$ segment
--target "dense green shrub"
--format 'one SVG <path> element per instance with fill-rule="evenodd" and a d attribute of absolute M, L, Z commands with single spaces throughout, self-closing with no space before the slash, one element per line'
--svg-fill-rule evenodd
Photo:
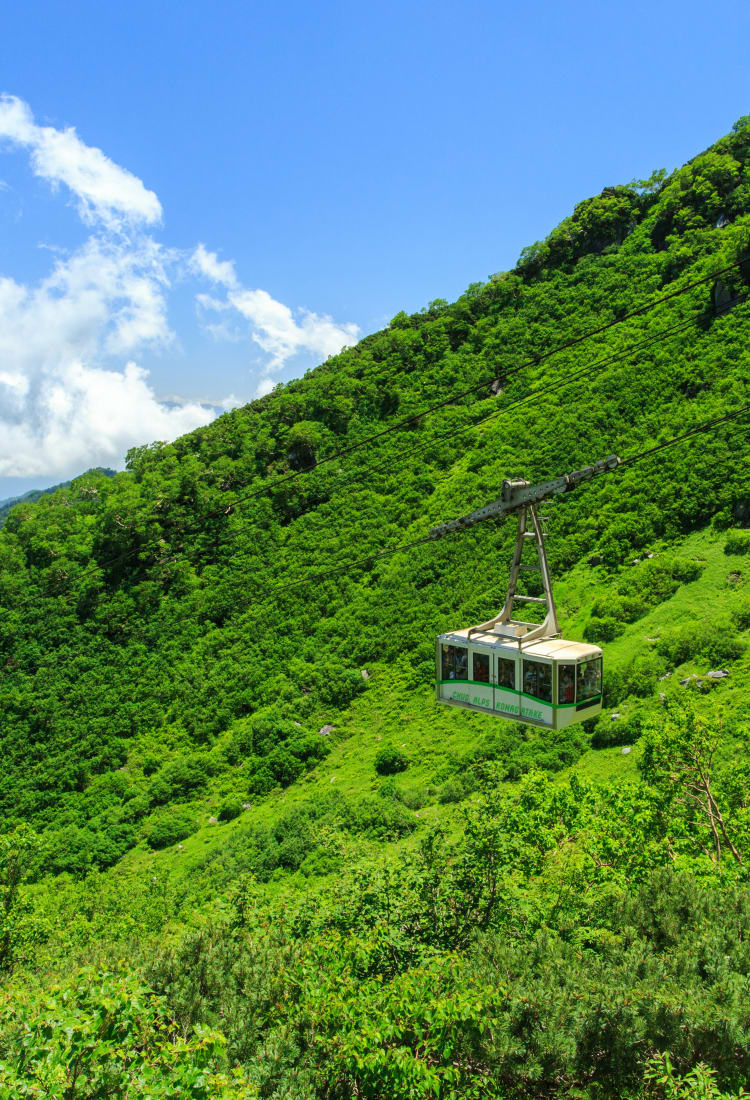
<path fill-rule="evenodd" d="M 657 650 L 675 667 L 690 660 L 700 657 L 713 666 L 734 661 L 741 655 L 744 649 L 744 644 L 731 622 L 722 620 L 711 622 L 696 620 L 665 633 L 657 644 Z"/>
<path fill-rule="evenodd" d="M 156 775 L 152 778 L 149 789 L 152 805 L 162 805 L 172 801 L 180 801 L 188 798 L 205 788 L 208 781 L 208 772 L 205 758 L 192 754 L 170 762 L 162 767 Z"/>
<path fill-rule="evenodd" d="M 253 1100 L 258 1095 L 243 1073 L 231 1076 L 221 1073 L 224 1035 L 202 1026 L 185 1032 L 174 1025 L 166 1002 L 135 976 L 85 970 L 77 972 L 65 984 L 52 987 L 41 1008 L 29 1004 L 27 993 L 5 992 L 1 995 L 2 1023 L 0 1027 L 0 1095 L 10 1098 L 73 1097 L 89 1100 L 107 1096 L 147 1096 L 156 1100 L 190 1097 L 194 1100 Z"/>
<path fill-rule="evenodd" d="M 601 748 L 624 745 L 633 745 L 643 733 L 643 717 L 640 712 L 636 711 L 626 715 L 613 719 L 610 714 L 599 715 L 592 737 L 591 745 L 595 748 Z"/>
<path fill-rule="evenodd" d="M 217 815 L 219 821 L 226 822 L 232 820 L 237 817 L 242 813 L 242 802 L 237 798 L 232 797 L 226 799 L 219 808 Z"/>
<path fill-rule="evenodd" d="M 386 745 L 379 749 L 375 756 L 374 767 L 378 774 L 383 776 L 392 775 L 403 771 L 408 767 L 409 761 L 406 755 L 392 745 Z"/>
<path fill-rule="evenodd" d="M 665 664 L 656 653 L 648 653 L 635 658 L 626 668 L 624 678 L 624 689 L 626 694 L 632 694 L 642 698 L 653 694 L 656 690 L 658 678 L 664 672 Z"/>
<path fill-rule="evenodd" d="M 739 529 L 728 532 L 724 548 L 724 552 L 729 555 L 739 554 L 744 555 L 750 555 L 750 531 Z"/>
<path fill-rule="evenodd" d="M 190 810 L 175 810 L 162 814 L 149 824 L 146 833 L 146 839 L 149 846 L 154 849 L 161 849 L 177 843 L 185 838 L 195 831 L 196 825 L 195 816 Z"/>
<path fill-rule="evenodd" d="M 621 633 L 624 628 L 624 624 L 611 616 L 603 617 L 592 617 L 586 625 L 583 634 L 585 641 L 597 644 L 611 641 Z"/>
<path fill-rule="evenodd" d="M 438 799 L 441 804 L 446 804 L 460 802 L 466 797 L 467 793 L 466 786 L 461 777 L 457 776 L 446 781 L 440 788 L 438 794 Z"/>
<path fill-rule="evenodd" d="M 709 631 L 705 623 L 691 621 L 691 622 L 665 632 L 657 642 L 657 651 L 666 658 L 672 666 L 677 666 L 689 660 L 701 652 L 703 645 L 708 641 Z"/>
<path fill-rule="evenodd" d="M 733 618 L 738 628 L 742 631 L 750 629 L 750 597 L 743 600 L 733 613 Z"/>

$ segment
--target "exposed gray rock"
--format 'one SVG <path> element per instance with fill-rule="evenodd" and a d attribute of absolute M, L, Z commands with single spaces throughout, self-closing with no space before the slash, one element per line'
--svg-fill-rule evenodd
<path fill-rule="evenodd" d="M 364 668 L 362 669 L 361 670 L 361 675 L 363 680 L 368 681 L 370 678 L 370 674 L 368 670 Z"/>
<path fill-rule="evenodd" d="M 732 513 L 733 517 L 739 524 L 744 525 L 750 522 L 750 497 L 736 502 L 732 508 Z"/>
<path fill-rule="evenodd" d="M 625 755 L 629 754 L 632 750 L 632 746 L 623 746 L 621 751 L 623 755 Z"/>
<path fill-rule="evenodd" d="M 214 824 L 218 823 L 218 818 L 215 816 L 211 816 L 207 819 L 209 824 Z"/>
<path fill-rule="evenodd" d="M 712 288 L 712 296 L 714 309 L 717 314 L 722 313 L 730 309 L 734 301 L 734 296 L 730 288 L 725 285 L 719 278 Z"/>
<path fill-rule="evenodd" d="M 729 673 L 726 669 L 719 669 L 717 670 L 712 670 L 707 673 L 707 678 L 715 680 L 720 680 L 728 677 Z"/>
<path fill-rule="evenodd" d="M 621 717 L 620 712 L 613 712 L 615 713 L 611 713 L 610 718 L 612 720 L 616 720 L 620 718 Z"/>
<path fill-rule="evenodd" d="M 335 727 L 331 724 L 327 724 L 320 728 L 319 733 L 322 736 L 328 736 L 334 731 Z"/>
<path fill-rule="evenodd" d="M 249 809 L 253 806 L 251 802 L 246 802 L 242 804 L 242 809 L 245 810 Z"/>

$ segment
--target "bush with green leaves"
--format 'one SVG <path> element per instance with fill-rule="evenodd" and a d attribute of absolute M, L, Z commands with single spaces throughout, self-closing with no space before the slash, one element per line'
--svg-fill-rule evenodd
<path fill-rule="evenodd" d="M 5 991 L 0 996 L 0 1096 L 7 1100 L 39 1100 L 49 1097 L 83 1100 L 100 1100 L 104 1097 L 148 1097 L 159 1100 L 254 1100 L 259 1095 L 244 1073 L 225 1073 L 224 1035 L 200 1024 L 186 1033 L 172 1020 L 166 1001 L 133 975 L 85 970 L 75 974 L 69 983 L 51 988 L 40 1012 L 23 990 Z"/>
<path fill-rule="evenodd" d="M 379 749 L 375 756 L 374 765 L 376 771 L 379 775 L 386 776 L 393 775 L 403 771 L 408 767 L 409 762 L 408 758 L 403 752 L 392 745 L 385 745 Z"/>
<path fill-rule="evenodd" d="M 598 748 L 632 745 L 638 740 L 643 731 L 643 716 L 641 712 L 635 711 L 626 715 L 619 715 L 614 719 L 611 714 L 602 714 L 598 719 L 592 736 L 591 747 Z"/>
<path fill-rule="evenodd" d="M 613 616 L 609 615 L 600 617 L 593 616 L 589 621 L 584 629 L 583 636 L 585 641 L 597 644 L 612 641 L 624 630 L 624 624 Z"/>
<path fill-rule="evenodd" d="M 725 553 L 729 555 L 750 555 L 750 531 L 741 529 L 736 529 L 727 533 L 725 545 Z"/>
<path fill-rule="evenodd" d="M 152 804 L 159 805 L 188 799 L 205 788 L 208 781 L 208 774 L 205 758 L 197 754 L 191 754 L 168 763 L 161 768 L 151 780 L 149 791 Z"/>
<path fill-rule="evenodd" d="M 682 1075 L 676 1070 L 667 1051 L 654 1055 L 648 1062 L 644 1073 L 647 1100 L 750 1100 L 750 1093 L 744 1088 L 729 1092 L 723 1091 L 716 1082 L 716 1071 L 702 1062 Z"/>
<path fill-rule="evenodd" d="M 665 632 L 657 644 L 657 650 L 675 667 L 690 660 L 701 658 L 710 665 L 715 666 L 737 660 L 744 651 L 745 643 L 739 636 L 731 620 L 699 621 L 694 620 L 681 626 Z"/>
<path fill-rule="evenodd" d="M 147 827 L 146 838 L 148 845 L 153 849 L 162 849 L 177 843 L 192 834 L 196 828 L 196 820 L 194 812 L 187 809 L 177 809 L 160 814 Z"/>
<path fill-rule="evenodd" d="M 224 800 L 218 810 L 217 816 L 220 822 L 225 822 L 230 821 L 239 816 L 242 812 L 242 803 L 239 798 L 231 797 Z"/>

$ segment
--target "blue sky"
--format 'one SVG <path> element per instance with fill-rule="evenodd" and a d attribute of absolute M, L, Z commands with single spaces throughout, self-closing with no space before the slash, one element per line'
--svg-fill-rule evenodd
<path fill-rule="evenodd" d="M 513 265 L 522 247 L 542 237 L 583 198 L 661 167 L 674 168 L 727 131 L 750 107 L 746 45 L 750 28 L 750 5 L 730 0 L 718 12 L 690 0 L 609 6 L 575 0 L 569 3 L 286 3 L 56 3 L 31 1 L 0 12 L 0 92 L 6 96 L 0 112 L 0 498 L 70 476 L 93 464 L 121 465 L 127 446 L 179 434 L 215 415 L 206 405 L 230 407 L 306 370 L 337 348 L 436 298 L 454 299 L 469 284 Z"/>

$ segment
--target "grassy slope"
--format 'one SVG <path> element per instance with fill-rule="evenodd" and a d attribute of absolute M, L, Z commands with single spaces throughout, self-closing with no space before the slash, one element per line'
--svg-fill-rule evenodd
<path fill-rule="evenodd" d="M 229 792 L 246 799 L 242 777 L 221 776 L 197 805 L 200 828 L 180 843 L 155 853 L 143 842 L 91 885 L 91 898 L 105 899 L 102 912 L 92 903 L 88 916 L 80 911 L 80 890 L 71 882 L 66 905 L 42 889 L 43 907 L 64 938 L 63 925 L 77 924 L 74 942 L 96 941 L 107 955 L 113 945 L 106 945 L 110 906 L 117 912 L 121 899 L 138 893 L 141 884 L 157 880 L 166 900 L 164 918 L 196 921 L 252 869 L 251 839 L 258 828 L 268 829 L 300 808 L 323 802 L 334 790 L 353 802 L 377 794 L 384 784 L 374 769 L 374 757 L 384 742 L 403 749 L 412 761 L 395 783 L 413 806 L 413 832 L 400 839 L 346 838 L 346 859 L 389 859 L 397 849 L 412 846 L 428 826 L 440 823 L 455 835 L 460 829 L 463 802 L 440 802 L 439 793 L 446 780 L 462 775 L 478 746 L 500 726 L 545 747 L 554 744 L 558 735 L 435 704 L 430 683 L 414 684 L 410 669 L 372 665 L 366 692 L 336 718 L 331 754 L 296 784 L 256 800 L 230 823 L 208 823 Z M 724 553 L 725 535 L 706 528 L 669 547 L 669 551 L 706 564 L 700 580 L 685 584 L 605 647 L 607 671 L 625 671 L 635 657 L 649 653 L 665 631 L 697 620 L 725 621 L 746 598 L 750 584 L 750 565 L 746 559 Z M 689 691 L 700 712 L 712 719 L 747 721 L 750 716 L 750 646 L 729 666 L 730 678 L 717 683 L 704 695 L 679 685 L 679 679 L 708 672 L 707 661 L 694 658 L 675 668 L 665 666 L 666 679 L 654 688 L 679 695 Z M 580 639 L 592 603 L 612 579 L 601 570 L 579 566 L 555 586 L 560 615 L 567 636 Z M 637 741 L 626 755 L 620 746 L 585 749 L 577 762 L 557 773 L 562 781 L 574 773 L 601 783 L 636 777 L 640 749 Z M 276 871 L 267 890 L 314 891 L 337 876 L 339 863 L 328 877 Z M 654 692 L 643 699 L 630 699 L 617 710 L 625 720 L 633 708 L 659 711 Z M 161 916 L 154 930 L 160 935 Z"/>

